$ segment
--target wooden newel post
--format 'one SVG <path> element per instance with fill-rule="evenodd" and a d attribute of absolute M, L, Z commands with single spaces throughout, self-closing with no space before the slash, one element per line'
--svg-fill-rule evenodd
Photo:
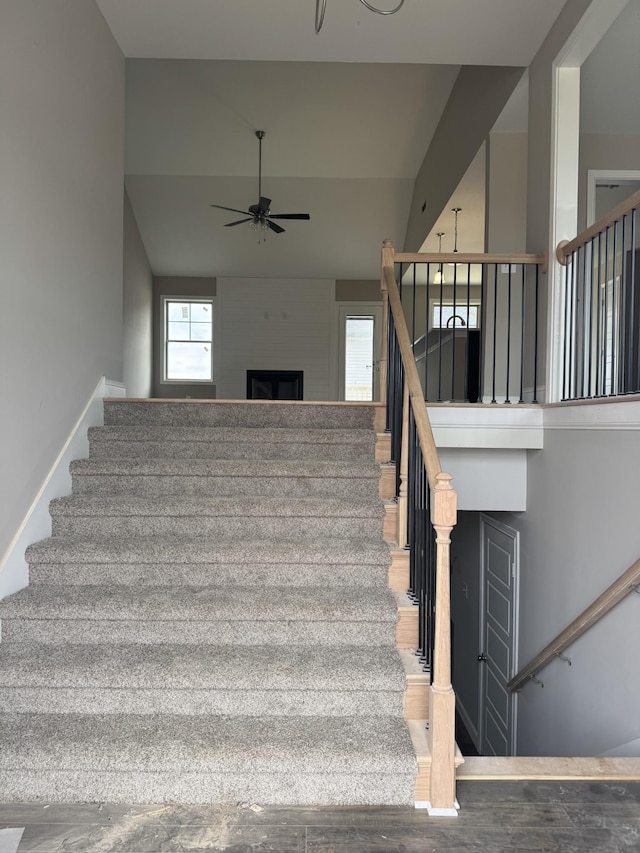
<path fill-rule="evenodd" d="M 430 799 L 427 807 L 430 813 L 438 815 L 457 815 L 455 804 L 455 696 L 451 682 L 450 591 L 450 535 L 457 519 L 457 496 L 451 485 L 451 475 L 441 472 L 436 477 L 436 483 L 432 492 L 431 519 L 436 535 L 436 583 L 434 656 L 429 706 L 429 735 L 431 754 L 431 772 Z"/>
<path fill-rule="evenodd" d="M 393 270 L 394 264 L 394 250 L 391 240 L 385 239 L 383 243 L 381 263 L 381 283 L 382 305 L 382 328 L 381 333 L 382 337 L 379 375 L 380 381 L 380 402 L 386 405 L 387 401 L 388 350 L 387 340 L 388 334 L 388 291 L 385 278 L 384 271 L 385 266 L 390 266 Z"/>

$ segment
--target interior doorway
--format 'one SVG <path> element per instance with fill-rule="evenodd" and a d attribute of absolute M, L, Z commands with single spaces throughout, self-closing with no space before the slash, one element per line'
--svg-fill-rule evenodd
<path fill-rule="evenodd" d="M 516 709 L 517 695 L 508 691 L 506 685 L 516 673 L 517 662 L 519 562 L 519 535 L 517 531 L 488 516 L 480 514 L 481 551 L 480 651 L 478 662 L 481 669 L 479 683 L 479 721 L 480 751 L 481 755 L 510 756 L 516 754 Z"/>
<path fill-rule="evenodd" d="M 338 396 L 339 400 L 372 402 L 379 399 L 379 369 L 381 350 L 382 306 L 374 303 L 342 303 L 339 307 L 339 321 Z"/>

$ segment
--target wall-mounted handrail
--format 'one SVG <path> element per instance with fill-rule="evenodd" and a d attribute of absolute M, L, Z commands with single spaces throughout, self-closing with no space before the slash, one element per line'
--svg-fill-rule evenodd
<path fill-rule="evenodd" d="M 619 204 L 589 227 L 570 241 L 562 241 L 557 245 L 556 254 L 559 263 L 565 265 L 572 254 L 589 243 L 601 233 L 613 225 L 624 216 L 629 214 L 640 206 L 640 191 L 637 191 Z"/>
<path fill-rule="evenodd" d="M 638 559 L 568 626 L 560 633 L 513 678 L 508 682 L 507 687 L 509 691 L 514 691 L 519 689 L 528 681 L 611 610 L 618 603 L 639 586 L 640 582 L 640 559 Z"/>

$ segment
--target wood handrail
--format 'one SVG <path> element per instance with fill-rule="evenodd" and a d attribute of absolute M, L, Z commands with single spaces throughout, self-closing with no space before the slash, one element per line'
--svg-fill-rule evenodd
<path fill-rule="evenodd" d="M 449 252 L 450 253 L 394 253 L 394 260 L 399 263 L 417 263 L 480 264 L 519 264 L 530 265 L 540 264 L 546 268 L 547 258 L 546 253 L 536 254 L 497 254 Z"/>
<path fill-rule="evenodd" d="M 383 266 L 383 276 L 394 321 L 395 330 L 405 371 L 405 380 L 414 416 L 416 430 L 420 444 L 429 482 L 431 489 L 436 488 L 437 478 L 442 470 L 431 426 L 427 412 L 423 392 L 414 358 L 407 326 L 401 302 L 393 268 L 389 266 Z"/>
<path fill-rule="evenodd" d="M 512 691 L 518 690 L 533 676 L 543 668 L 556 656 L 562 652 L 605 615 L 618 603 L 640 584 L 640 559 L 638 559 L 588 607 L 566 628 L 559 634 L 507 684 L 507 690 Z"/>
<path fill-rule="evenodd" d="M 578 249 L 585 245 L 598 235 L 634 209 L 640 207 L 640 191 L 637 191 L 619 204 L 584 231 L 570 241 L 561 241 L 556 250 L 556 255 L 559 262 L 565 265 L 569 256 Z"/>

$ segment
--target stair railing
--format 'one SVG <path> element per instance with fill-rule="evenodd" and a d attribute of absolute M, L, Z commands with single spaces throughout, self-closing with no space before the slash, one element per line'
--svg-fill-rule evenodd
<path fill-rule="evenodd" d="M 395 274 L 414 352 L 419 357 L 419 373 L 425 398 L 428 402 L 515 403 L 537 403 L 539 394 L 541 319 L 543 285 L 542 277 L 547 271 L 547 257 L 543 254 L 489 254 L 457 253 L 394 253 Z"/>
<path fill-rule="evenodd" d="M 556 250 L 557 259 L 565 268 L 564 285 L 561 300 L 562 365 L 561 400 L 586 399 L 640 393 L 640 387 L 640 262 L 640 248 L 637 230 L 637 213 L 640 203 L 640 191 L 632 195 L 571 241 L 561 241 Z"/>
<path fill-rule="evenodd" d="M 419 619 L 418 653 L 424 665 L 432 673 L 429 700 L 429 739 L 431 755 L 430 808 L 451 812 L 455 806 L 455 697 L 451 680 L 450 598 L 450 534 L 456 522 L 457 498 L 451 484 L 451 476 L 442 471 L 429 419 L 394 273 L 392 244 L 385 240 L 382 255 L 383 332 L 386 336 L 381 371 L 383 400 L 386 404 L 387 428 L 391 433 L 392 459 L 396 464 L 396 491 L 401 545 L 410 551 L 410 596 L 418 607 Z"/>
<path fill-rule="evenodd" d="M 640 558 L 622 574 L 571 623 L 561 632 L 538 654 L 511 679 L 507 685 L 508 690 L 512 692 L 520 689 L 530 680 L 535 679 L 536 675 L 555 658 L 559 656 L 573 643 L 609 612 L 612 608 L 633 591 L 640 591 Z"/>

